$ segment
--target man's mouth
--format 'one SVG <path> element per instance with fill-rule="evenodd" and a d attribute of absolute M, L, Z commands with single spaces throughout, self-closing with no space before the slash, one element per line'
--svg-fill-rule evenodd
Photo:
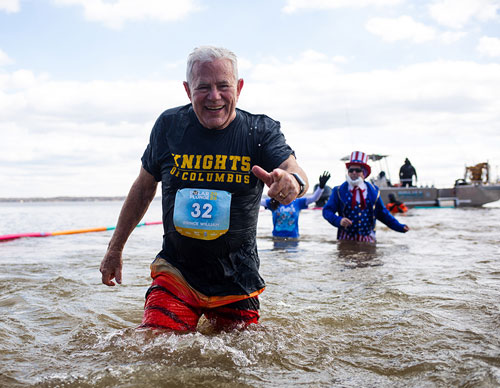
<path fill-rule="evenodd" d="M 208 106 L 204 107 L 208 110 L 213 111 L 218 111 L 223 109 L 224 107 L 224 105 L 219 105 L 221 106 L 214 106 L 212 107 Z"/>

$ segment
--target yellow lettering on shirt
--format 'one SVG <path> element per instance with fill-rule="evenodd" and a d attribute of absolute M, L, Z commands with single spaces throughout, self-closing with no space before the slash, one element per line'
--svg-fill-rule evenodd
<path fill-rule="evenodd" d="M 214 168 L 218 170 L 224 170 L 226 169 L 226 165 L 227 155 L 216 155 L 216 159 Z"/>
<path fill-rule="evenodd" d="M 174 159 L 174 162 L 177 167 L 179 167 L 178 159 L 182 156 L 177 154 L 172 154 Z"/>
<path fill-rule="evenodd" d="M 249 156 L 243 156 L 241 160 L 241 170 L 246 172 L 249 171 L 250 171 L 251 167 L 250 160 L 251 160 Z"/>
<path fill-rule="evenodd" d="M 232 162 L 231 166 L 231 170 L 236 171 L 238 167 L 238 161 L 242 160 L 240 156 L 230 155 L 229 158 Z"/>
<path fill-rule="evenodd" d="M 249 156 L 213 154 L 176 154 L 172 153 L 174 164 L 170 171 L 170 175 L 177 177 L 184 181 L 199 182 L 234 183 L 249 185 L 250 181 L 251 157 Z"/>
<path fill-rule="evenodd" d="M 211 155 L 205 155 L 203 158 L 203 163 L 202 168 L 205 170 L 209 170 L 212 168 L 213 162 L 213 156 Z"/>
<path fill-rule="evenodd" d="M 200 163 L 202 156 L 203 155 L 196 155 L 196 160 L 194 168 L 196 169 L 200 169 Z"/>
<path fill-rule="evenodd" d="M 184 169 L 192 169 L 193 167 L 193 163 L 194 155 L 182 155 L 182 163 L 181 168 Z"/>

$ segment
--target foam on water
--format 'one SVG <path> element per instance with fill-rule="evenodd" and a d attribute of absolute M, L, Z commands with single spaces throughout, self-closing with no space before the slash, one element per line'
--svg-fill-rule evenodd
<path fill-rule="evenodd" d="M 0 386 L 75 387 L 119 387 L 184 386 L 224 387 L 243 386 L 389 387 L 400 386 L 413 387 L 466 386 L 495 387 L 500 384 L 500 270 L 499 244 L 500 207 L 478 209 L 413 209 L 404 220 L 412 230 L 403 236 L 378 223 L 378 243 L 375 249 L 364 246 L 337 244 L 333 228 L 321 218 L 321 211 L 303 211 L 300 218 L 301 239 L 299 243 L 276 241 L 269 237 L 272 224 L 270 212 L 260 212 L 258 243 L 261 260 L 261 273 L 268 285 L 261 297 L 261 323 L 248 330 L 216 333 L 203 318 L 196 333 L 180 334 L 135 329 L 141 322 L 145 292 L 150 284 L 148 265 L 161 246 L 162 226 L 135 229 L 124 253 L 124 285 L 109 288 L 101 284 L 98 268 L 111 234 L 107 232 L 36 239 L 21 239 L 0 244 Z M 0 228 L 5 233 L 59 230 L 115 224 L 121 203 L 82 203 L 70 204 L 0 204 L 4 217 Z M 152 221 L 160 219 L 160 204 L 155 202 L 144 219 Z M 6 228 L 15 218 L 17 222 L 15 232 Z M 17 214 L 30 214 L 29 218 L 18 220 Z"/>

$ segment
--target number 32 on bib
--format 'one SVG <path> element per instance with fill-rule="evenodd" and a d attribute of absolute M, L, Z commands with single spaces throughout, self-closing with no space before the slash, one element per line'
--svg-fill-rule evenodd
<path fill-rule="evenodd" d="M 175 201 L 173 218 L 175 229 L 181 234 L 188 237 L 204 240 L 212 240 L 217 238 L 226 233 L 229 227 L 230 216 L 231 194 L 225 191 L 217 190 L 188 188 L 177 191 Z"/>

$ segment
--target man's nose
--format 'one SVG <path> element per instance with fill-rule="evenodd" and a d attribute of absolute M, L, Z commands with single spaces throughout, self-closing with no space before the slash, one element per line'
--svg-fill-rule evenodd
<path fill-rule="evenodd" d="M 220 98 L 220 92 L 217 87 L 215 85 L 211 87 L 209 95 L 209 99 L 214 100 L 216 100 Z"/>

